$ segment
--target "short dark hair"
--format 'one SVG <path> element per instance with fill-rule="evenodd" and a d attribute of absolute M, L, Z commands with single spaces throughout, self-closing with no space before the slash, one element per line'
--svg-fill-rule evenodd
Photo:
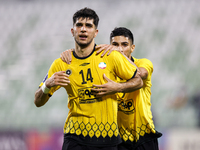
<path fill-rule="evenodd" d="M 121 36 L 128 37 L 128 38 L 132 43 L 133 45 L 134 43 L 134 38 L 132 32 L 128 29 L 124 27 L 117 27 L 111 32 L 110 37 L 110 41 L 111 41 L 113 37 L 117 36 Z"/>
<path fill-rule="evenodd" d="M 85 7 L 85 8 L 78 10 L 73 16 L 73 23 L 74 25 L 77 20 L 78 19 L 82 18 L 85 19 L 86 18 L 93 19 L 93 22 L 97 29 L 98 26 L 99 18 L 95 11 L 89 8 Z"/>

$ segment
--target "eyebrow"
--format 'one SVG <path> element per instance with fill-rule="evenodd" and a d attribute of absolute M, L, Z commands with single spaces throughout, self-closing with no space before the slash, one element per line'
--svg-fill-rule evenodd
<path fill-rule="evenodd" d="M 118 44 L 118 42 L 114 42 L 116 41 L 112 42 L 114 44 Z"/>
<path fill-rule="evenodd" d="M 129 42 L 120 42 L 123 44 L 129 44 Z"/>
<path fill-rule="evenodd" d="M 91 23 L 86 23 L 86 25 L 90 25 L 93 26 L 95 24 Z"/>
<path fill-rule="evenodd" d="M 75 23 L 75 25 L 83 25 L 84 23 L 80 22 L 76 22 L 78 23 Z M 87 23 L 87 21 L 85 24 L 88 25 L 93 26 L 95 24 L 91 23 Z"/>
<path fill-rule="evenodd" d="M 125 44 L 129 44 L 129 42 L 117 42 L 113 41 L 112 43 L 118 43 Z"/>

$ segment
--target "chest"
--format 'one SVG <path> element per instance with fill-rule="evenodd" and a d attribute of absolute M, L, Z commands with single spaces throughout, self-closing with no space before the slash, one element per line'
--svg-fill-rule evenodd
<path fill-rule="evenodd" d="M 74 63 L 73 63 L 66 68 L 66 72 L 69 76 L 70 82 L 75 85 L 81 87 L 88 87 L 93 85 L 94 84 L 104 84 L 105 82 L 103 76 L 103 74 L 105 74 L 109 76 L 110 78 L 114 79 L 115 77 L 112 66 L 107 62 L 104 61 L 100 59 L 101 60 L 90 60 L 74 61 Z"/>

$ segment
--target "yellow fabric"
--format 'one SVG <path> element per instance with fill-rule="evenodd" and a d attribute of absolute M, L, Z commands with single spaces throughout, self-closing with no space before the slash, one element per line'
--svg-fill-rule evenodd
<path fill-rule="evenodd" d="M 152 86 L 151 82 L 151 78 L 153 70 L 153 65 L 151 61 L 147 59 L 138 59 L 134 58 L 134 63 L 138 66 L 136 67 L 141 67 L 145 68 L 148 72 L 148 76 L 147 79 L 143 80 L 144 84 L 142 88 L 136 91 L 129 93 L 120 93 L 118 94 L 119 102 L 118 120 L 118 124 L 121 138 L 126 142 L 126 141 L 137 142 L 141 136 L 143 136 L 147 133 L 155 133 L 154 124 L 153 124 L 151 108 L 151 86 Z"/>
<path fill-rule="evenodd" d="M 132 65 L 129 61 L 118 52 L 114 51 L 108 56 L 100 57 L 101 54 L 97 55 L 94 51 L 89 57 L 82 59 L 75 57 L 72 52 L 72 61 L 70 65 L 63 62 L 60 58 L 55 60 L 51 66 L 48 72 L 48 79 L 56 72 L 61 71 L 67 71 L 72 73 L 69 77 L 70 81 L 70 85 L 65 88 L 68 94 L 68 104 L 69 112 L 64 127 L 64 133 L 69 134 L 81 135 L 84 137 L 88 136 L 91 138 L 97 138 L 102 137 L 104 138 L 109 137 L 109 139 L 113 137 L 119 137 L 119 133 L 117 123 L 117 117 L 118 103 L 116 94 L 111 95 L 100 98 L 95 98 L 91 92 L 91 88 L 93 84 L 105 84 L 106 80 L 102 77 L 104 73 L 110 80 L 117 81 L 117 77 L 127 80 L 132 78 L 136 71 L 136 67 Z M 61 87 L 58 86 L 51 88 L 49 94 L 51 95 Z M 39 85 L 41 86 L 45 80 Z M 108 144 L 111 141 L 107 141 Z"/>

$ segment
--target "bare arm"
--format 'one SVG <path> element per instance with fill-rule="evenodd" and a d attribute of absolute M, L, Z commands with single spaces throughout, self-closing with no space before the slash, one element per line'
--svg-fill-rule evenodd
<path fill-rule="evenodd" d="M 36 90 L 35 94 L 35 98 L 34 102 L 37 107 L 40 107 L 44 105 L 49 99 L 49 98 L 48 94 L 44 94 L 41 88 L 41 87 L 37 90 Z"/>
<path fill-rule="evenodd" d="M 138 73 L 136 73 L 135 77 L 131 79 L 126 82 L 122 83 L 119 84 L 122 86 L 118 87 L 119 88 L 119 92 L 121 92 L 126 93 L 135 91 L 143 87 L 143 81 Z"/>
<path fill-rule="evenodd" d="M 50 78 L 45 81 L 46 87 L 50 89 L 50 88 L 55 86 L 59 86 L 63 87 L 68 85 L 70 82 L 68 77 L 70 77 L 64 72 L 66 71 L 59 71 L 61 72 L 57 72 L 53 74 Z M 48 93 L 45 94 L 42 90 L 41 86 L 35 93 L 35 98 L 34 102 L 37 107 L 40 107 L 44 105 L 49 99 Z"/>
<path fill-rule="evenodd" d="M 117 83 L 106 77 L 105 73 L 104 76 L 104 77 L 108 82 L 106 84 L 100 85 L 93 85 L 93 88 L 91 89 L 94 95 L 98 97 L 102 97 L 103 96 L 112 94 L 116 93 L 121 92 L 125 93 L 132 92 L 141 88 L 142 88 L 143 84 L 143 82 L 141 78 L 137 72 L 135 76 L 135 77 L 131 79 L 126 82 L 122 83 Z"/>
<path fill-rule="evenodd" d="M 148 71 L 144 68 L 142 67 L 138 67 L 138 68 L 140 71 L 140 78 L 141 76 L 142 80 L 145 80 L 146 79 L 148 75 Z"/>

